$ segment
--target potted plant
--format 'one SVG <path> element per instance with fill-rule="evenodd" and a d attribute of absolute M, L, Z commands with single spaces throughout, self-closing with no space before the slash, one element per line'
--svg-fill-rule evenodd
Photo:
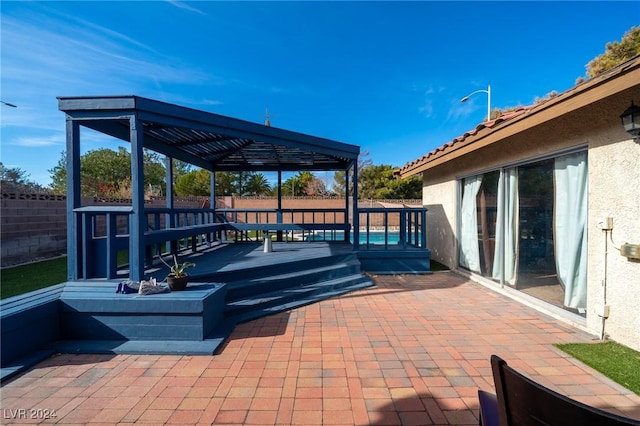
<path fill-rule="evenodd" d="M 196 266 L 196 264 L 192 262 L 187 262 L 179 263 L 178 260 L 177 255 L 173 254 L 173 265 L 170 265 L 166 262 L 160 256 L 160 260 L 170 269 L 170 273 L 167 275 L 166 280 L 169 286 L 172 291 L 177 291 L 184 290 L 186 287 L 188 282 L 189 276 L 185 271 L 187 268 Z"/>

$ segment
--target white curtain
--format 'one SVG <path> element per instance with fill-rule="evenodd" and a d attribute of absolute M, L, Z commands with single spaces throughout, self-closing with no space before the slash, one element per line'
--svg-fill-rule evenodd
<path fill-rule="evenodd" d="M 480 261 L 478 237 L 477 210 L 476 200 L 478 191 L 481 186 L 482 180 L 482 175 L 465 178 L 463 183 L 464 187 L 462 200 L 461 213 L 460 236 L 459 261 L 460 265 L 474 272 L 480 273 Z"/>
<path fill-rule="evenodd" d="M 587 283 L 587 197 L 588 193 L 587 184 L 587 152 L 581 152 L 556 158 L 554 172 L 555 193 L 554 206 L 554 245 L 556 264 L 559 279 L 564 291 L 564 305 L 571 308 L 580 309 L 586 309 Z"/>
<path fill-rule="evenodd" d="M 515 285 L 517 276 L 519 223 L 518 172 L 517 168 L 510 168 L 503 171 L 500 175 L 498 186 L 498 200 L 496 226 L 496 239 L 492 277 L 497 280 L 501 279 L 504 272 L 504 281 L 511 285 Z"/>

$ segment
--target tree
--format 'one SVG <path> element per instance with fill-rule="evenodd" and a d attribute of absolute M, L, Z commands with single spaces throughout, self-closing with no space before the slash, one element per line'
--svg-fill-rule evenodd
<path fill-rule="evenodd" d="M 318 177 L 314 176 L 313 179 L 308 182 L 306 190 L 308 196 L 319 196 L 326 197 L 331 195 L 330 191 L 326 187 L 325 183 Z"/>
<path fill-rule="evenodd" d="M 17 167 L 13 168 L 8 168 L 4 166 L 2 162 L 0 162 L 0 184 L 2 192 L 21 192 L 26 193 L 43 192 L 47 192 L 48 190 L 42 186 L 30 180 L 29 179 L 29 174 L 25 171 Z"/>
<path fill-rule="evenodd" d="M 216 195 L 221 196 L 228 196 L 236 194 L 235 184 L 236 178 L 234 174 L 229 172 L 215 172 L 216 188 Z"/>
<path fill-rule="evenodd" d="M 123 147 L 119 147 L 117 151 L 105 148 L 90 151 L 80 157 L 80 179 L 82 195 L 112 196 L 117 193 L 130 192 L 131 176 L 131 154 Z M 165 168 L 158 154 L 150 151 L 145 150 L 143 159 L 144 175 L 144 187 L 159 187 L 163 192 L 165 187 Z M 66 193 L 66 179 L 67 175 L 66 160 L 66 152 L 63 151 L 57 165 L 49 171 L 52 181 L 52 189 L 57 193 Z"/>
<path fill-rule="evenodd" d="M 269 184 L 266 178 L 263 174 L 251 172 L 215 172 L 216 196 L 243 195 L 264 195 L 269 193 L 271 189 Z M 175 190 L 177 195 L 184 196 L 188 195 L 197 196 L 210 196 L 210 172 L 204 169 L 196 169 L 176 178 Z"/>
<path fill-rule="evenodd" d="M 346 178 L 346 171 L 336 171 L 334 174 L 334 179 L 333 192 L 337 195 L 343 197 L 345 196 Z M 365 150 L 359 153 L 358 160 L 358 175 L 366 167 L 374 163 L 372 161 L 369 157 L 369 150 Z M 352 176 L 351 175 L 350 186 L 353 183 Z M 349 193 L 352 189 L 352 186 L 349 187 Z"/>
<path fill-rule="evenodd" d="M 233 174 L 234 178 L 233 180 L 234 186 L 234 193 L 241 196 L 253 196 L 266 194 L 270 192 L 271 188 L 265 176 L 259 173 L 253 172 L 237 172 Z"/>
<path fill-rule="evenodd" d="M 271 192 L 271 187 L 267 179 L 263 174 L 259 173 L 253 173 L 248 179 L 246 186 L 246 191 L 247 195 L 262 196 L 267 194 Z"/>
<path fill-rule="evenodd" d="M 388 199 L 422 199 L 422 175 L 415 175 L 405 179 L 394 179 L 388 182 L 387 186 L 389 189 Z"/>
<path fill-rule="evenodd" d="M 316 178 L 311 172 L 307 171 L 302 171 L 286 180 L 282 185 L 282 195 L 301 196 L 305 196 L 309 195 L 307 191 L 308 184 Z"/>
<path fill-rule="evenodd" d="M 389 165 L 369 165 L 362 170 L 359 174 L 358 185 L 358 192 L 359 198 L 364 199 L 368 198 L 373 199 L 412 199 L 421 198 L 422 188 L 422 180 L 417 176 L 406 179 L 395 179 L 393 175 L 393 167 Z"/>
<path fill-rule="evenodd" d="M 606 44 L 605 52 L 590 61 L 586 66 L 588 78 L 592 78 L 618 65 L 627 61 L 640 53 L 640 25 L 632 28 L 624 34 L 620 42 L 611 42 Z"/>
<path fill-rule="evenodd" d="M 210 196 L 210 172 L 204 169 L 199 169 L 190 171 L 180 176 L 176 177 L 175 184 L 175 194 L 181 196 Z"/>

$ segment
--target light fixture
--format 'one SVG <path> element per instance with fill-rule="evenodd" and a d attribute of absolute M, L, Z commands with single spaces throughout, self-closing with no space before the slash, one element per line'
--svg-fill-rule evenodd
<path fill-rule="evenodd" d="M 459 102 L 464 103 L 468 101 L 471 96 L 477 93 L 486 93 L 488 97 L 487 100 L 487 118 L 486 120 L 487 122 L 491 120 L 491 106 L 490 108 L 491 100 L 491 87 L 489 84 L 487 90 L 481 89 L 482 90 L 477 90 L 464 97 Z"/>
<path fill-rule="evenodd" d="M 635 142 L 640 142 L 640 107 L 634 105 L 633 100 L 631 102 L 631 106 L 624 111 L 620 116 L 624 130 L 628 132 L 632 137 Z"/>

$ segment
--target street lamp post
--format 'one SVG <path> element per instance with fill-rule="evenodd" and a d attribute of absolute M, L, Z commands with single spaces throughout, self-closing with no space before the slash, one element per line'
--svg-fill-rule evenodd
<path fill-rule="evenodd" d="M 487 100 L 487 117 L 486 121 L 490 121 L 491 107 L 490 108 L 491 102 L 491 87 L 489 84 L 487 90 L 481 89 L 473 92 L 464 97 L 459 101 L 462 103 L 467 102 L 471 96 L 477 93 L 486 93 L 488 97 Z"/>

